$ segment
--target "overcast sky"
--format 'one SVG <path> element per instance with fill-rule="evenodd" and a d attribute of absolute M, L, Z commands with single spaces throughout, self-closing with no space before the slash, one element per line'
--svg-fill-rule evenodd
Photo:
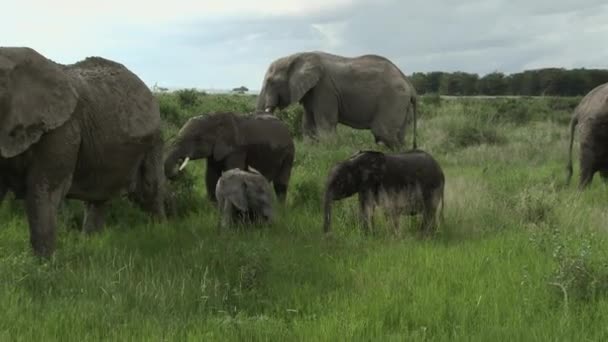
<path fill-rule="evenodd" d="M 407 74 L 418 71 L 463 71 L 483 74 L 497 70 L 508 73 L 539 67 L 565 67 L 608 68 L 608 0 L 209 0 L 106 0 L 102 1 L 34 0 L 6 0 L 2 7 L 0 23 L 0 46 L 29 46 L 59 63 L 72 63 L 87 56 L 96 55 L 119 61 L 136 73 L 150 86 L 156 82 L 163 87 L 231 88 L 242 85 L 258 90 L 267 65 L 275 58 L 299 51 L 320 50 L 350 56 L 372 53 L 389 57 Z"/>

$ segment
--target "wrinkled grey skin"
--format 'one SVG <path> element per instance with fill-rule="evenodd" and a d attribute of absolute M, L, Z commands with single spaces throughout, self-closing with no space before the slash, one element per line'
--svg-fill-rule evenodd
<path fill-rule="evenodd" d="M 572 175 L 572 149 L 575 130 L 578 124 L 580 136 L 580 165 L 581 171 L 580 175 L 579 188 L 581 190 L 585 189 L 591 182 L 595 173 L 599 171 L 601 176 L 604 181 L 608 181 L 608 82 L 595 88 L 585 96 L 575 110 L 570 125 L 569 161 L 567 167 L 567 180 L 568 184 Z"/>
<path fill-rule="evenodd" d="M 177 176 L 180 166 L 187 157 L 191 160 L 207 158 L 207 165 L 205 177 L 208 198 L 213 202 L 216 202 L 215 192 L 216 184 L 222 172 L 233 168 L 244 169 L 248 166 L 255 168 L 272 183 L 277 196 L 280 202 L 284 202 L 287 191 L 295 154 L 295 149 L 292 137 L 287 126 L 279 119 L 271 115 L 238 115 L 234 113 L 214 113 L 190 119 L 181 129 L 174 141 L 169 148 L 165 160 L 165 172 L 167 177 L 171 179 Z"/>
<path fill-rule="evenodd" d="M 423 213 L 422 231 L 429 234 L 436 225 L 436 213 L 441 200 L 442 212 L 445 179 L 441 168 L 435 159 L 429 154 L 420 150 L 413 150 L 404 153 L 386 154 L 374 151 L 359 151 L 348 159 L 335 165 L 330 172 L 327 181 L 324 202 L 324 231 L 329 233 L 331 224 L 331 208 L 332 202 L 358 194 L 364 230 L 368 232 L 373 225 L 373 213 L 375 206 L 380 205 L 387 209 L 392 217 L 397 230 L 399 214 L 413 215 Z"/>
<path fill-rule="evenodd" d="M 337 124 L 341 123 L 357 129 L 370 129 L 377 142 L 382 142 L 390 148 L 403 146 L 406 126 L 413 120 L 413 145 L 416 149 L 416 125 L 417 97 L 416 90 L 403 73 L 389 60 L 381 56 L 371 55 L 349 58 L 321 52 L 303 52 L 280 58 L 271 63 L 265 75 L 257 104 L 257 110 L 271 112 L 278 108 L 282 109 L 293 103 L 300 103 L 304 106 L 303 129 L 304 133 L 310 136 L 315 136 L 319 130 L 334 132 Z"/>
<path fill-rule="evenodd" d="M 256 169 L 248 168 L 248 170 L 233 169 L 223 172 L 216 186 L 215 192 L 218 203 L 220 221 L 218 227 L 225 228 L 234 222 L 238 221 L 247 223 L 252 222 L 263 221 L 267 222 L 272 220 L 273 215 L 272 191 L 268 181 Z"/>
<path fill-rule="evenodd" d="M 55 249 L 56 219 L 58 206 L 64 197 L 86 201 L 87 209 L 83 226 L 84 231 L 100 230 L 104 222 L 105 202 L 126 190 L 131 192 L 131 197 L 146 210 L 164 218 L 163 198 L 162 141 L 160 130 L 160 115 L 157 102 L 144 83 L 122 65 L 96 56 L 68 66 L 56 64 L 29 48 L 0 47 L 0 199 L 10 190 L 19 199 L 24 199 L 30 230 L 30 240 L 35 253 L 41 256 L 50 256 Z"/>

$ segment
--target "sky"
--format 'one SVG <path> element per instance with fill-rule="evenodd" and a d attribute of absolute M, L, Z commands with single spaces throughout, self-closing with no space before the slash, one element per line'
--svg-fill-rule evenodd
<path fill-rule="evenodd" d="M 201 0 L 106 0 L 102 1 L 74 0 L 3 0 L 0 24 L 0 46 L 29 46 L 54 61 L 65 64 L 73 63 L 88 56 L 101 56 L 122 63 L 135 73 L 147 84 L 174 88 L 193 87 L 208 89 L 229 89 L 243 85 L 253 90 L 259 89 L 267 67 L 274 59 L 297 52 L 318 50 L 351 57 L 366 54 L 380 54 L 390 59 L 406 73 L 437 71 L 460 71 L 484 74 L 495 71 L 510 73 L 542 67 L 584 68 L 608 68 L 608 1 L 604 0 Z"/>

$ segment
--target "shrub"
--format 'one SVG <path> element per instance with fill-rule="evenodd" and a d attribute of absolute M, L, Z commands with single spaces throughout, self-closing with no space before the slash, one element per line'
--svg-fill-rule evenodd
<path fill-rule="evenodd" d="M 195 89 L 184 89 L 176 91 L 176 93 L 180 104 L 182 108 L 187 108 L 192 107 L 197 104 L 199 97 L 199 95 L 206 95 L 206 93 L 205 92 L 201 92 Z"/>
<path fill-rule="evenodd" d="M 276 116 L 288 125 L 289 129 L 291 133 L 294 138 L 302 138 L 302 118 L 304 114 L 304 109 L 300 106 L 291 106 L 283 110 L 276 112 Z"/>

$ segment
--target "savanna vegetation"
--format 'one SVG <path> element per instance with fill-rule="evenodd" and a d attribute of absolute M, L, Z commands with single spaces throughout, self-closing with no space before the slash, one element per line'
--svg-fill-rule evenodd
<path fill-rule="evenodd" d="M 203 163 L 197 163 L 171 185 L 174 219 L 158 225 L 124 199 L 113 201 L 105 232 L 85 237 L 75 230 L 83 216 L 80 203 L 67 202 L 62 209 L 57 252 L 49 262 L 32 257 L 22 204 L 9 198 L 0 205 L 0 340 L 46 341 L 121 340 L 136 341 L 181 340 L 204 341 L 225 340 L 320 341 L 353 340 L 606 340 L 608 336 L 608 187 L 598 179 L 583 194 L 564 184 L 569 117 L 580 98 L 461 99 L 449 100 L 431 96 L 423 97 L 419 118 L 419 145 L 440 160 L 446 174 L 445 220 L 434 237 L 422 240 L 415 235 L 416 219 L 403 218 L 401 234 L 389 230 L 382 215 L 375 216 L 378 228 L 374 236 L 364 236 L 359 229 L 356 197 L 335 204 L 332 236 L 321 234 L 321 198 L 324 180 L 331 165 L 360 149 L 380 149 L 369 132 L 340 127 L 338 134 L 315 143 L 299 135 L 300 108 L 295 106 L 277 114 L 289 125 L 297 139 L 297 154 L 286 206 L 280 209 L 273 225 L 217 233 L 217 210 L 204 198 Z M 170 139 L 190 116 L 216 111 L 252 111 L 256 99 L 250 96 L 204 95 L 191 90 L 159 95 L 166 139 Z"/>

